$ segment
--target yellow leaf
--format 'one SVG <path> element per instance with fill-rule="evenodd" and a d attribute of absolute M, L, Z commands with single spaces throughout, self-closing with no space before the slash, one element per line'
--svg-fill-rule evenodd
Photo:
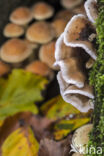
<path fill-rule="evenodd" d="M 42 105 L 41 109 L 40 107 L 42 113 L 48 118 L 51 119 L 55 120 L 63 117 L 67 115 L 71 114 L 75 115 L 73 114 L 78 114 L 81 112 L 78 110 L 70 104 L 65 102 L 60 95 L 56 97 Z"/>
<path fill-rule="evenodd" d="M 38 156 L 39 145 L 36 139 L 35 138 L 33 133 L 31 129 L 29 128 L 20 128 L 18 129 L 8 136 L 8 137 L 4 142 L 1 148 L 2 154 L 2 156 Z"/>
<path fill-rule="evenodd" d="M 42 77 L 25 71 L 20 69 L 16 69 L 12 71 L 12 72 L 7 79 L 1 78 L 0 79 L 0 120 L 4 120 L 9 116 L 15 115 L 17 113 L 22 112 L 26 112 L 28 111 L 33 113 L 34 114 L 38 114 L 38 111 L 39 113 L 37 106 L 33 103 L 41 101 L 44 99 L 41 93 L 46 87 L 45 87 L 48 82 L 49 81 L 45 80 L 47 79 Z"/>
<path fill-rule="evenodd" d="M 54 129 L 53 127 L 53 131 L 54 139 L 58 141 L 59 140 L 63 139 L 64 137 L 68 136 L 69 133 L 81 126 L 89 122 L 90 120 L 90 118 L 85 117 L 83 118 L 76 118 L 68 120 L 62 120 L 55 124 Z"/>

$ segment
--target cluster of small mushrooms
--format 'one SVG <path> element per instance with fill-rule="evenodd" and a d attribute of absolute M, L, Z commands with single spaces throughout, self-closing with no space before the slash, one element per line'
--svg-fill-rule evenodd
<path fill-rule="evenodd" d="M 0 51 L 0 76 L 4 75 L 10 71 L 11 67 L 14 68 L 23 68 L 27 71 L 47 77 L 49 80 L 53 80 L 54 76 L 54 71 L 60 69 L 52 65 L 55 63 L 55 46 L 57 38 L 62 34 L 66 26 L 66 25 L 73 15 L 80 13 L 86 14 L 83 5 L 82 0 L 81 0 L 77 3 L 76 3 L 72 1 L 61 1 L 61 3 L 64 8 L 61 10 L 55 13 L 55 9 L 50 5 L 45 2 L 40 2 L 36 3 L 29 8 L 25 6 L 21 6 L 17 8 L 10 14 L 9 19 L 10 22 L 6 25 L 3 31 L 3 35 L 7 38 L 6 42 L 1 46 Z M 68 5 L 64 5 L 68 3 Z"/>
<path fill-rule="evenodd" d="M 56 13 L 53 7 L 48 4 L 44 2 L 39 2 L 35 4 L 30 8 L 25 7 L 20 7 L 16 9 L 11 13 L 9 18 L 10 22 L 6 25 L 4 29 L 3 34 L 8 40 L 1 46 L 0 51 L 0 59 L 1 57 L 0 66 L 0 76 L 4 75 L 4 74 L 9 72 L 11 66 L 15 68 L 21 67 L 25 60 L 29 63 L 24 66 L 24 70 L 47 77 L 52 80 L 54 76 L 54 70 L 59 70 L 57 77 L 59 83 L 61 94 L 64 100 L 69 103 L 73 105 L 82 112 L 86 112 L 94 107 L 91 99 L 94 99 L 93 88 L 89 85 L 88 78 L 88 71 L 93 65 L 97 57 L 96 52 L 95 42 L 96 34 L 95 26 L 94 24 L 97 17 L 98 13 L 96 5 L 96 0 L 87 0 L 84 5 L 83 0 L 61 0 L 61 4 L 64 9 Z M 87 137 L 84 142 L 80 142 L 80 136 L 89 134 L 84 128 L 91 129 L 92 125 L 87 125 L 84 127 L 82 127 L 76 131 L 73 137 L 72 142 L 74 147 L 78 149 L 77 144 L 82 144 L 86 143 Z M 77 156 L 81 154 L 76 153 L 72 156 Z"/>

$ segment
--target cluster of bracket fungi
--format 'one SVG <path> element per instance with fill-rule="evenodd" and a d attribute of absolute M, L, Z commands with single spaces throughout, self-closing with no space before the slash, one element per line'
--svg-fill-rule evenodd
<path fill-rule="evenodd" d="M 88 73 L 89 69 L 93 66 L 94 62 L 97 58 L 95 42 L 96 40 L 96 35 L 95 22 L 97 18 L 98 15 L 97 4 L 96 0 L 87 0 L 84 5 L 85 9 L 86 15 L 81 14 L 75 15 L 74 15 L 68 23 L 64 31 L 58 39 L 56 43 L 56 47 L 55 56 L 56 61 L 54 65 L 55 66 L 59 67 L 60 71 L 58 73 L 57 78 L 59 83 L 61 95 L 66 102 L 70 103 L 82 112 L 86 112 L 94 107 L 93 102 L 94 97 L 93 88 L 89 83 L 88 78 Z"/>

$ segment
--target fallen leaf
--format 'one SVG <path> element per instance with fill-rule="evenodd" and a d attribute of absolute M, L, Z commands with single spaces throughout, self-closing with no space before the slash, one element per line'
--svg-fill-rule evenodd
<path fill-rule="evenodd" d="M 52 121 L 44 117 L 42 117 L 38 115 L 33 115 L 32 113 L 28 112 L 22 112 L 24 113 L 20 113 L 16 114 L 13 116 L 6 118 L 6 120 L 4 120 L 4 122 L 0 129 L 0 148 L 6 138 L 7 138 L 10 134 L 11 133 L 17 129 L 21 127 L 32 127 L 32 129 L 35 135 L 37 140 L 39 141 L 43 138 L 50 135 L 50 133 L 48 127 L 51 125 Z"/>
<path fill-rule="evenodd" d="M 33 73 L 26 72 L 22 70 L 18 69 L 16 69 L 9 75 L 8 79 L 6 79 L 0 78 L 0 119 L 1 121 L 5 119 L 7 117 L 15 114 L 19 112 L 24 112 L 29 111 L 33 113 L 33 114 L 37 114 L 38 113 L 38 109 L 36 105 L 33 103 L 35 102 L 43 100 L 43 97 L 41 92 L 45 89 L 45 87 L 48 82 L 46 79 L 40 76 L 32 74 Z"/>
<path fill-rule="evenodd" d="M 43 104 L 40 109 L 43 114 L 44 115 L 48 118 L 51 119 L 56 120 L 68 115 L 73 115 L 78 114 L 81 112 L 78 110 L 70 104 L 65 102 L 60 95 Z"/>
<path fill-rule="evenodd" d="M 69 135 L 69 133 L 70 133 L 76 129 L 89 122 L 91 119 L 90 117 L 85 117 L 81 118 L 79 115 L 78 117 L 76 116 L 75 118 L 67 120 L 63 119 L 59 121 L 54 125 L 53 130 L 53 135 L 54 139 L 58 141 L 61 140 Z"/>
<path fill-rule="evenodd" d="M 35 138 L 33 133 L 31 129 L 29 128 L 20 128 L 18 129 L 8 136 L 8 137 L 4 142 L 1 148 L 1 150 L 2 156 L 19 156 L 17 155 L 22 156 L 38 156 L 39 145 L 36 139 Z"/>

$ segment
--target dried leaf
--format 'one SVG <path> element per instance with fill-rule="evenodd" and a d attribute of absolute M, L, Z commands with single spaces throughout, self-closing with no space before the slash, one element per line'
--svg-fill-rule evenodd
<path fill-rule="evenodd" d="M 14 70 L 12 70 L 14 71 L 10 74 L 8 79 L 4 79 L 0 78 L 0 120 L 4 120 L 7 117 L 15 114 L 16 113 L 20 112 L 29 111 L 33 113 L 33 114 L 37 114 L 38 112 L 38 110 L 35 104 L 33 103 L 35 102 L 43 100 L 41 93 L 42 90 L 45 89 L 45 85 L 49 82 L 46 79 L 40 76 L 32 74 L 33 73 L 26 72 L 22 70 L 18 69 Z"/>
<path fill-rule="evenodd" d="M 8 137 L 4 142 L 1 148 L 1 150 L 2 156 L 19 156 L 17 155 L 22 156 L 38 156 L 39 145 L 36 139 L 35 138 L 33 133 L 31 129 L 29 128 L 25 129 L 27 128 L 20 128 L 18 129 L 8 136 Z"/>
<path fill-rule="evenodd" d="M 81 112 L 79 111 L 74 107 L 70 104 L 65 102 L 60 95 L 56 97 L 42 105 L 41 109 L 40 107 L 42 113 L 48 118 L 50 119 L 54 119 L 55 120 L 71 114 L 78 114 Z"/>

